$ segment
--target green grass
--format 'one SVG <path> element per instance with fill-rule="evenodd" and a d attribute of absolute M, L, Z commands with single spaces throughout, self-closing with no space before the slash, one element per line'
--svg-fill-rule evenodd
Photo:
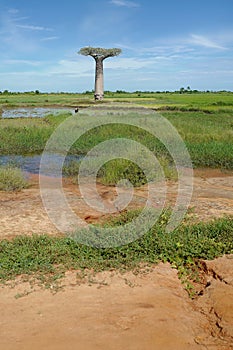
<path fill-rule="evenodd" d="M 147 164 L 148 175 L 147 178 L 142 169 L 136 164 L 126 159 L 118 158 L 105 163 L 99 170 L 97 174 L 97 180 L 101 183 L 107 185 L 114 185 L 124 179 L 129 180 L 134 187 L 138 187 L 152 181 L 158 180 L 158 176 L 153 169 L 152 164 Z M 177 180 L 177 174 L 176 170 L 174 166 L 170 165 L 169 161 L 164 157 L 160 157 L 159 162 L 163 170 L 165 178 L 171 180 Z M 63 168 L 63 174 L 66 176 L 72 177 L 75 182 L 78 181 L 78 178 L 80 162 L 72 160 L 67 164 Z M 95 160 L 91 160 L 92 164 Z"/>
<path fill-rule="evenodd" d="M 162 113 L 177 129 L 188 149 L 192 160 L 195 167 L 205 167 L 233 169 L 233 113 L 214 112 L 213 114 L 206 114 L 202 112 L 187 112 L 183 113 L 177 112 L 165 112 L 167 113 Z"/>
<path fill-rule="evenodd" d="M 22 94 L 0 94 L 0 103 L 4 108 L 7 107 L 40 106 L 48 106 L 52 105 L 63 106 L 71 106 L 84 105 L 88 104 L 91 105 L 93 100 L 92 96 L 83 94 L 71 94 L 73 93 L 60 94 L 46 93 L 36 94 L 30 93 L 32 94 Z"/>
<path fill-rule="evenodd" d="M 168 233 L 165 232 L 165 225 L 168 219 L 168 212 L 164 212 L 161 216 L 159 220 L 149 232 L 139 239 L 127 245 L 116 248 L 103 248 L 99 249 L 82 245 L 67 237 L 53 237 L 45 235 L 23 236 L 18 236 L 10 241 L 5 239 L 0 241 L 0 277 L 2 281 L 10 280 L 19 275 L 23 275 L 36 276 L 44 281 L 56 279 L 63 276 L 64 272 L 71 269 L 94 271 L 99 271 L 116 269 L 125 270 L 138 268 L 139 264 L 144 265 L 156 264 L 160 261 L 171 263 L 172 266 L 178 269 L 181 278 L 190 278 L 197 272 L 199 259 L 213 259 L 222 255 L 233 253 L 233 222 L 232 218 L 217 219 L 208 223 L 201 223 L 193 225 L 182 225 L 172 232 Z M 125 213 L 109 222 L 106 226 L 118 226 L 130 221 L 139 213 L 137 211 Z"/>
<path fill-rule="evenodd" d="M 161 114 L 170 121 L 174 125 L 184 141 L 190 154 L 194 167 L 207 167 L 229 169 L 233 170 L 233 113 L 225 113 L 215 112 L 212 114 L 206 114 L 202 112 L 165 112 Z M 85 153 L 90 149 L 101 142 L 113 138 L 128 138 L 137 141 L 145 146 L 150 150 L 159 158 L 164 158 L 171 161 L 170 156 L 164 145 L 147 132 L 133 126 L 120 124 L 116 125 L 112 124 L 93 129 L 81 137 L 73 146 L 70 152 L 77 153 Z"/>
<path fill-rule="evenodd" d="M 233 113 L 215 112 L 211 114 L 207 114 L 203 112 L 175 112 L 163 112 L 162 115 L 168 119 L 176 128 L 185 142 L 195 167 L 207 167 L 233 169 Z M 0 154 L 20 154 L 24 155 L 31 154 L 38 154 L 42 153 L 48 139 L 58 125 L 67 118 L 70 114 L 62 114 L 57 116 L 49 116 L 43 119 L 39 118 L 27 118 L 4 120 L 0 118 Z M 113 138 L 128 138 L 139 142 L 144 145 L 160 158 L 170 159 L 169 153 L 164 146 L 150 134 L 135 127 L 129 125 L 113 124 L 99 127 L 91 130 L 81 137 L 74 144 L 70 150 L 70 154 L 85 154 L 96 145 L 103 141 Z M 84 119 L 89 117 L 83 112 Z"/>
<path fill-rule="evenodd" d="M 20 169 L 9 166 L 0 166 L 0 191 L 19 191 L 23 189 L 24 188 L 28 187 L 28 184 L 24 177 L 22 172 Z"/>
<path fill-rule="evenodd" d="M 0 154 L 5 155 L 16 155 L 39 154 L 43 152 L 46 143 L 50 136 L 53 132 L 57 125 L 70 115 L 69 113 L 65 114 L 61 114 L 53 116 L 51 115 L 44 118 L 28 118 L 6 119 L 0 119 Z"/>
<path fill-rule="evenodd" d="M 198 93 L 194 94 L 162 93 L 107 93 L 105 103 L 110 106 L 109 102 L 124 101 L 149 108 L 162 109 L 158 111 L 175 126 L 186 144 L 195 167 L 205 167 L 233 169 L 233 93 Z M 70 114 L 61 114 L 57 116 L 50 115 L 45 118 L 0 119 L 0 154 L 41 154 L 44 148 L 47 140 L 55 129 Z M 70 151 L 73 154 L 85 154 L 94 146 L 107 139 L 119 137 L 126 137 L 137 141 L 143 144 L 153 152 L 158 157 L 163 158 L 167 161 L 171 160 L 165 147 L 146 132 L 142 132 L 133 126 L 111 125 L 89 131 L 74 144 Z M 4 99 L 9 99 L 8 104 L 21 105 L 46 105 L 45 100 L 49 100 L 50 105 L 68 106 L 82 104 L 93 104 L 93 96 L 89 94 L 16 94 L 8 95 L 0 94 L 0 108 L 4 106 Z M 85 115 L 85 109 L 78 116 Z"/>
<path fill-rule="evenodd" d="M 129 93 L 105 92 L 105 96 L 104 103 L 113 102 L 129 102 L 134 103 L 148 107 L 158 108 L 161 107 L 172 107 L 172 106 L 211 110 L 218 110 L 222 108 L 228 108 L 233 106 L 233 93 L 229 92 L 205 93 L 186 93 L 182 94 L 170 92 L 166 93 L 157 93 L 155 92 L 151 93 L 143 92 Z M 93 93 L 86 94 L 84 93 L 62 93 L 58 94 L 54 93 L 49 94 L 43 93 L 38 94 L 32 93 L 16 93 L 14 94 L 0 94 L 0 107 L 25 106 L 47 106 L 51 105 L 64 106 L 85 106 L 94 104 Z"/>

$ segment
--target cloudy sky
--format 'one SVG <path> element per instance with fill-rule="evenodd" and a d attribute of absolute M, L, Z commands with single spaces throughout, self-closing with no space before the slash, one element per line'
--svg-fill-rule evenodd
<path fill-rule="evenodd" d="M 105 90 L 141 90 L 176 90 L 183 86 L 203 90 L 233 90 L 233 0 L 227 0 L 98 0 L 45 0 L 0 0 L 0 90 L 23 91 L 39 90 L 45 92 L 81 92 L 94 89 L 94 59 L 76 54 L 80 48 L 85 46 L 104 47 L 108 48 L 115 47 L 123 49 L 119 57 L 110 58 L 105 61 Z"/>

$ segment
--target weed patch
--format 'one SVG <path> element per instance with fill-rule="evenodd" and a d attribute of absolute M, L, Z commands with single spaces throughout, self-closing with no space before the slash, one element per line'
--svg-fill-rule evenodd
<path fill-rule="evenodd" d="M 0 166 L 0 191 L 19 191 L 23 189 L 24 188 L 28 187 L 28 184 L 24 177 L 22 172 L 20 169 L 9 166 Z"/>

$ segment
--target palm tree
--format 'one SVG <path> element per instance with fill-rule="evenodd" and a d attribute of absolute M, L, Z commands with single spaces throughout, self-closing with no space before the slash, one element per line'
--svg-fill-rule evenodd
<path fill-rule="evenodd" d="M 113 57 L 118 55 L 121 53 L 121 49 L 115 48 L 108 49 L 100 48 L 88 47 L 84 47 L 83 49 L 82 47 L 78 53 L 83 55 L 88 56 L 88 55 L 94 58 L 96 63 L 95 76 L 95 92 L 94 94 L 95 100 L 102 100 L 104 96 L 103 79 L 103 60 L 109 57 Z"/>

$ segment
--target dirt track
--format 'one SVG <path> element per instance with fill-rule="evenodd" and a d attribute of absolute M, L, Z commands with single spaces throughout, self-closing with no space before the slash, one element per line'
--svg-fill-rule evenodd
<path fill-rule="evenodd" d="M 206 272 L 206 283 L 203 287 L 202 295 L 195 301 L 191 301 L 177 276 L 177 272 L 167 264 L 160 264 L 147 273 L 142 273 L 136 276 L 129 273 L 122 275 L 108 272 L 86 277 L 86 282 L 81 284 L 75 272 L 68 272 L 62 283 L 64 288 L 56 294 L 51 290 L 43 290 L 36 286 L 32 286 L 19 280 L 10 285 L 0 288 L 0 328 L 1 332 L 0 349 L 7 350 L 67 350 L 72 349 L 85 350 L 122 350 L 194 350 L 198 349 L 221 350 L 229 350 L 233 348 L 233 257 L 229 256 L 210 262 L 202 262 Z M 1 222 L 0 237 L 11 237 L 17 234 L 45 233 L 50 234 L 57 234 L 57 230 L 50 222 L 42 206 L 36 177 L 31 188 L 15 194 L 0 193 Z M 195 185 L 191 205 L 193 209 L 190 215 L 191 220 L 206 220 L 226 214 L 233 214 L 233 173 L 224 174 L 219 171 L 205 171 L 197 170 L 195 176 Z M 72 205 L 86 221 L 98 221 L 105 218 L 92 211 L 88 212 L 75 185 L 68 183 L 64 187 Z M 100 186 L 98 192 L 110 200 L 113 194 L 112 189 Z M 144 190 L 140 188 L 133 204 L 137 206 L 145 200 Z M 168 204 L 174 202 L 175 184 L 169 183 Z"/>

